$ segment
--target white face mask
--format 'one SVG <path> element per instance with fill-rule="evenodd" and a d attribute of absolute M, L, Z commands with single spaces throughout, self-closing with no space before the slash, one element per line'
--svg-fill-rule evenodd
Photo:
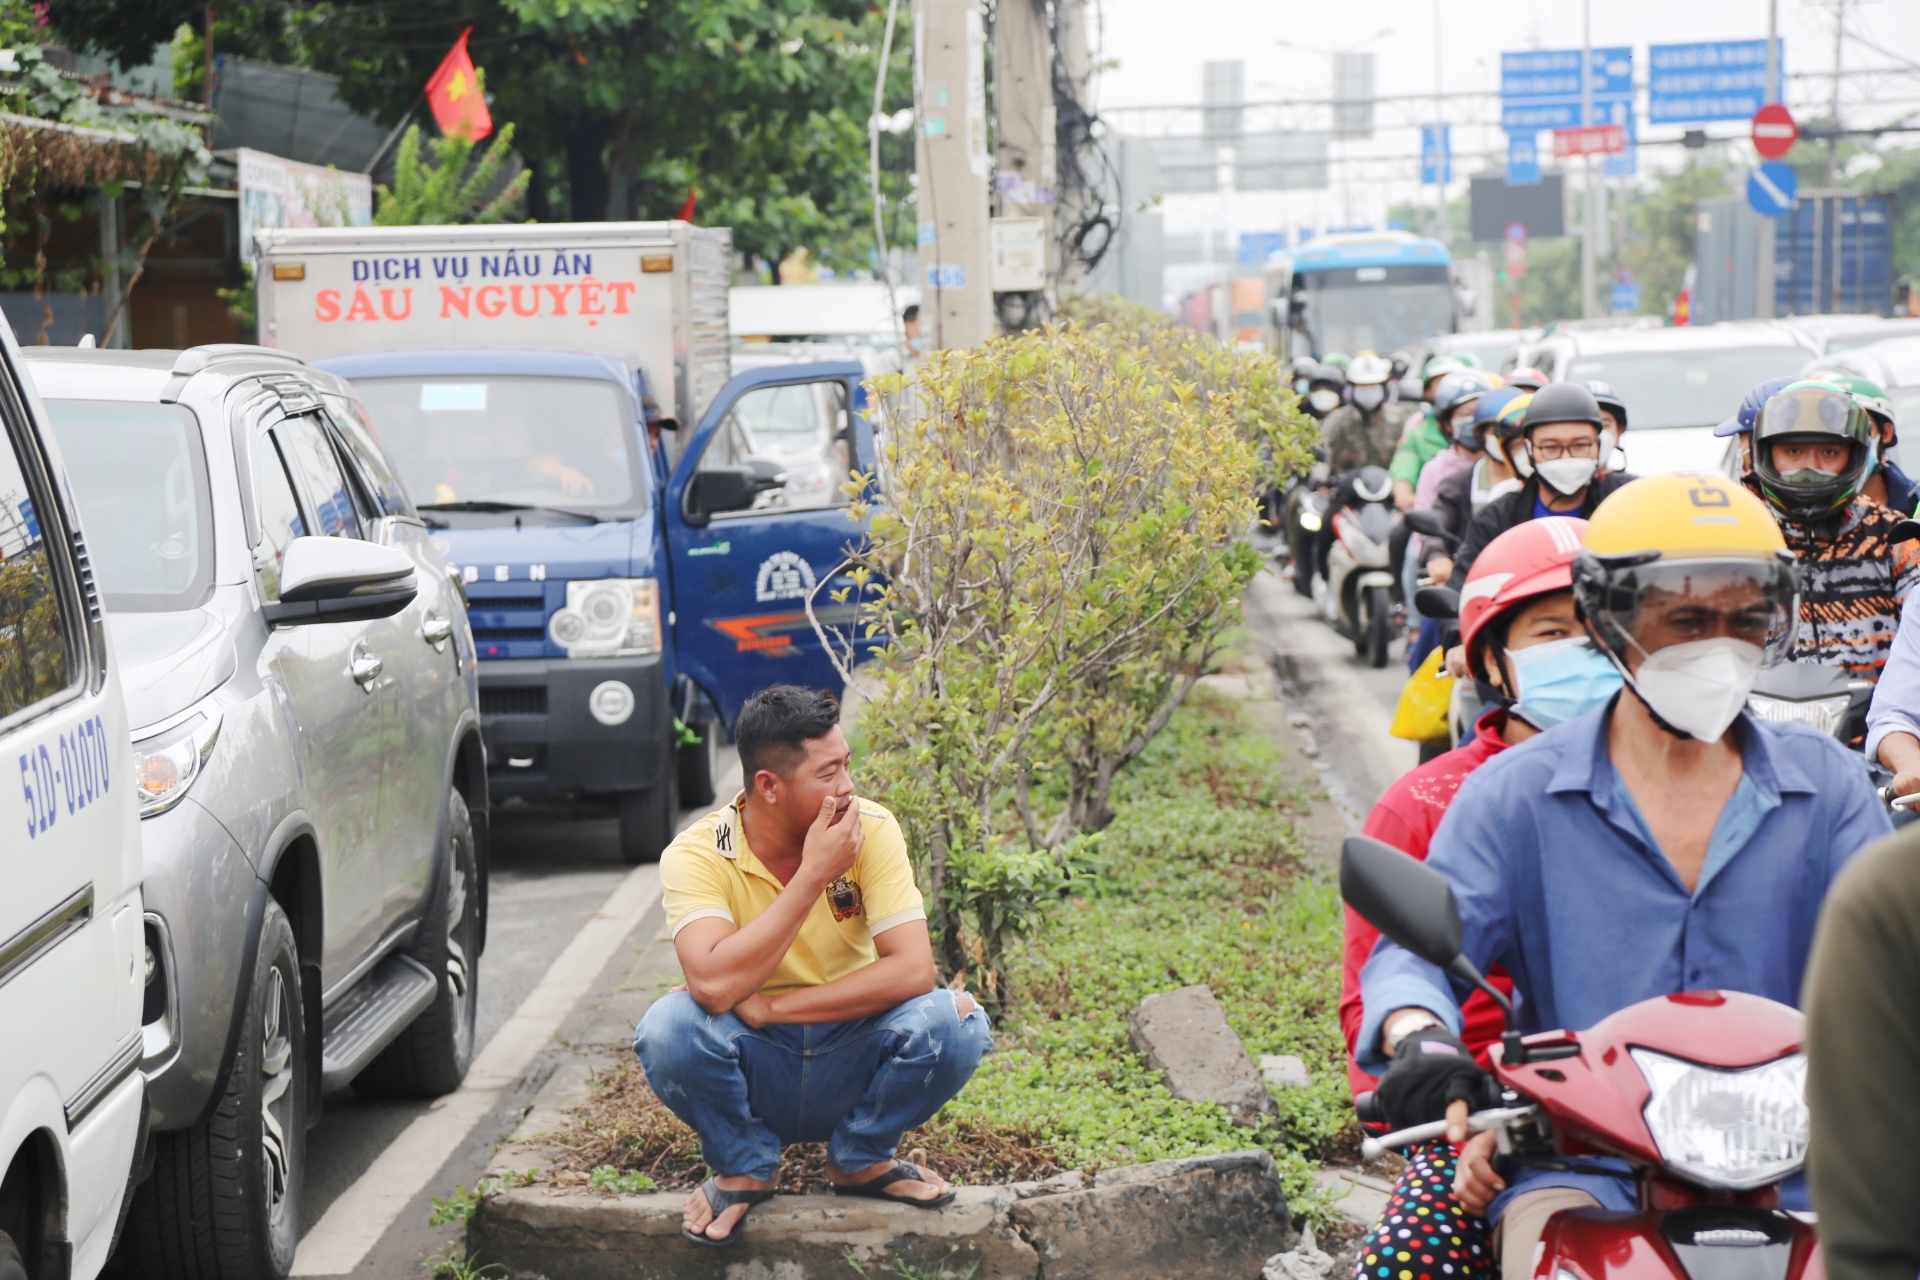
<path fill-rule="evenodd" d="M 1598 465 L 1596 459 L 1567 457 L 1538 463 L 1535 467 L 1545 484 L 1561 495 L 1571 497 L 1586 487 L 1592 478 Z"/>
<path fill-rule="evenodd" d="M 1324 415 L 1340 405 L 1340 393 L 1324 388 L 1312 390 L 1306 397 L 1308 403 L 1317 413 Z"/>
<path fill-rule="evenodd" d="M 1600 435 L 1599 457 L 1604 461 L 1610 459 L 1618 445 L 1618 434 L 1613 428 L 1603 428 Z"/>
<path fill-rule="evenodd" d="M 1353 402 L 1364 411 L 1371 412 L 1385 403 L 1386 393 L 1384 386 L 1373 384 L 1371 385 L 1358 385 L 1353 388 L 1352 395 Z"/>
<path fill-rule="evenodd" d="M 1668 646 L 1649 655 L 1632 677 L 1633 686 L 1655 713 L 1674 727 L 1703 742 L 1717 742 L 1741 712 L 1758 676 L 1764 655 L 1761 647 L 1726 636 Z"/>

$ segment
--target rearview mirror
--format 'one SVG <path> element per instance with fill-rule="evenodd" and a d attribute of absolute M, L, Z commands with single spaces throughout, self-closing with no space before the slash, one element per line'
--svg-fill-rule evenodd
<path fill-rule="evenodd" d="M 706 525 L 714 514 L 750 510 L 761 493 L 783 488 L 786 482 L 786 473 L 769 461 L 755 458 L 740 466 L 714 467 L 697 472 L 689 482 L 683 506 L 683 514 L 688 523 L 697 527 Z"/>
<path fill-rule="evenodd" d="M 1403 948 L 1443 969 L 1451 968 L 1461 956 L 1462 927 L 1452 890 L 1444 876 L 1396 848 L 1374 838 L 1356 835 L 1344 840 L 1340 868 L 1340 887 L 1343 898 L 1358 914 Z"/>
<path fill-rule="evenodd" d="M 1452 535 L 1438 512 L 1427 508 L 1416 508 L 1403 513 L 1404 522 L 1414 531 L 1423 535 L 1453 541 Z"/>
<path fill-rule="evenodd" d="M 1458 593 L 1450 587 L 1435 585 L 1419 588 L 1415 594 L 1415 607 L 1423 617 L 1444 620 L 1456 619 L 1458 615 Z"/>
<path fill-rule="evenodd" d="M 280 600 L 264 604 L 262 613 L 269 626 L 370 620 L 389 617 L 405 609 L 418 595 L 413 560 L 403 551 L 354 538 L 307 536 L 292 539 L 282 557 L 280 567 Z"/>

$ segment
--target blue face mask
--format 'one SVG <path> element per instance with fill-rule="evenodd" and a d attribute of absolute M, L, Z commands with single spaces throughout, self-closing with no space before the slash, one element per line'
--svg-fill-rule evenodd
<path fill-rule="evenodd" d="M 1505 652 L 1517 688 L 1517 697 L 1509 710 L 1542 731 L 1600 708 L 1622 687 L 1622 679 L 1613 664 L 1584 637 L 1575 637 Z"/>

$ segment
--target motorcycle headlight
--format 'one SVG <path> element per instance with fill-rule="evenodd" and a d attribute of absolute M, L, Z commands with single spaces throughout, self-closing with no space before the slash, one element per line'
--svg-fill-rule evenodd
<path fill-rule="evenodd" d="M 1837 735 L 1850 709 L 1852 700 L 1850 694 L 1798 701 L 1780 699 L 1760 694 L 1751 694 L 1748 699 L 1748 710 L 1756 717 L 1773 722 L 1806 724 L 1824 734 Z"/>
<path fill-rule="evenodd" d="M 208 759 L 217 740 L 221 722 L 219 710 L 204 710 L 169 728 L 133 743 L 133 769 L 140 814 L 143 818 L 167 812 L 181 801 Z"/>
<path fill-rule="evenodd" d="M 655 653 L 661 649 L 661 627 L 657 579 L 600 579 L 568 582 L 566 604 L 549 622 L 548 635 L 573 658 L 627 657 Z"/>
<path fill-rule="evenodd" d="M 1302 528 L 1310 532 L 1318 532 L 1322 527 L 1322 518 L 1318 512 L 1311 510 L 1303 510 L 1299 517 L 1299 522 Z"/>
<path fill-rule="evenodd" d="M 1682 1174 L 1707 1186 L 1742 1191 L 1777 1181 L 1802 1166 L 1808 1142 L 1808 1113 L 1805 1102 L 1806 1057 L 1798 1052 L 1762 1066 L 1737 1070 L 1710 1068 L 1641 1048 L 1629 1050 L 1652 1093 L 1643 1112 L 1663 1161 Z"/>

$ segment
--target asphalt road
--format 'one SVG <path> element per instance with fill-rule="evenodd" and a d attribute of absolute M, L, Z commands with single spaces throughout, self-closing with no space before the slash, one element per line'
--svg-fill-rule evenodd
<path fill-rule="evenodd" d="M 476 1053 L 507 1029 L 510 1020 L 567 947 L 633 870 L 620 861 L 614 818 L 578 815 L 563 809 L 514 804 L 495 811 L 492 837 L 489 936 L 479 976 Z M 428 1276 L 432 1259 L 459 1245 L 459 1226 L 429 1227 L 433 1199 L 449 1197 L 457 1185 L 472 1189 L 500 1141 L 511 1132 L 572 1041 L 630 1036 L 627 1018 L 651 997 L 653 985 L 673 979 L 671 956 L 659 938 L 662 920 L 657 903 L 626 939 L 554 1043 L 543 1045 L 531 1068 L 465 1136 L 454 1155 L 431 1174 L 351 1274 L 383 1280 Z M 435 1104 L 361 1099 L 349 1088 L 327 1097 L 320 1123 L 309 1133 L 302 1229 L 310 1233 L 336 1199 L 369 1174 L 377 1159 Z M 612 1019 L 593 1017 L 606 996 L 636 983 L 649 987 Z M 723 784 L 737 785 L 737 763 L 729 747 L 721 762 Z M 682 825 L 707 809 L 684 811 Z M 303 1257 L 313 1237 L 303 1238 Z"/>

